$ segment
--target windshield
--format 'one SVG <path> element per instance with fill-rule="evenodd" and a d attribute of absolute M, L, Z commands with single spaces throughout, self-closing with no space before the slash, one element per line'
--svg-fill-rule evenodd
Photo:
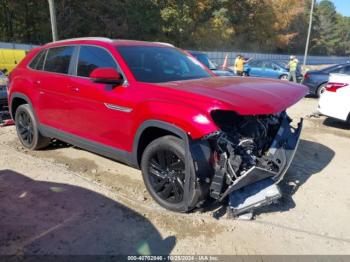
<path fill-rule="evenodd" d="M 283 61 L 273 61 L 274 63 L 280 67 L 285 68 L 287 67 L 288 63 L 289 62 Z"/>
<path fill-rule="evenodd" d="M 192 53 L 193 56 L 197 58 L 198 62 L 199 60 L 200 62 L 211 70 L 216 70 L 216 67 L 213 62 L 212 63 L 206 54 Z"/>
<path fill-rule="evenodd" d="M 211 76 L 197 60 L 174 48 L 167 47 L 145 46 L 118 46 L 117 49 L 132 72 L 137 81 L 151 83 L 159 83 L 163 82 L 185 80 L 202 78 L 206 78 Z"/>

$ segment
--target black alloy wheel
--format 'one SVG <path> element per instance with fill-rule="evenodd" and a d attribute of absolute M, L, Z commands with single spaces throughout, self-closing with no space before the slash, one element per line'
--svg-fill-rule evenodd
<path fill-rule="evenodd" d="M 148 169 L 150 176 L 150 183 L 153 189 L 161 199 L 171 203 L 179 203 L 183 200 L 184 194 L 185 172 L 185 164 L 183 160 L 178 157 L 175 153 L 169 150 L 164 150 L 162 151 L 158 151 L 153 154 L 148 164 Z"/>
<path fill-rule="evenodd" d="M 193 167 L 190 166 L 187 172 L 185 157 L 185 142 L 179 138 L 171 135 L 167 135 L 156 139 L 146 146 L 141 158 L 141 167 L 143 179 L 146 187 L 151 196 L 158 204 L 167 209 L 178 212 L 188 212 L 201 204 L 207 196 L 207 187 L 200 183 L 196 177 Z M 188 178 L 188 193 L 185 189 L 185 182 Z"/>
<path fill-rule="evenodd" d="M 34 128 L 33 123 L 30 117 L 27 112 L 23 111 L 21 111 L 18 115 L 18 120 L 16 121 L 18 130 L 18 135 L 20 136 L 21 140 L 27 147 L 31 147 L 34 137 Z"/>

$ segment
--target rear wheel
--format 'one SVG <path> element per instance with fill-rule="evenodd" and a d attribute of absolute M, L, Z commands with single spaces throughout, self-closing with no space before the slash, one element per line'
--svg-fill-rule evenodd
<path fill-rule="evenodd" d="M 15 121 L 17 134 L 23 146 L 29 149 L 34 150 L 41 149 L 49 145 L 51 139 L 43 136 L 40 133 L 32 110 L 28 104 L 23 104 L 18 107 L 15 114 Z"/>
<path fill-rule="evenodd" d="M 324 83 L 320 85 L 317 90 L 317 96 L 320 97 L 320 96 L 326 89 L 327 83 Z"/>
<path fill-rule="evenodd" d="M 288 80 L 288 75 L 282 75 L 278 78 L 281 80 Z"/>
<path fill-rule="evenodd" d="M 189 175 L 190 183 L 190 192 L 189 196 L 185 197 L 185 180 L 186 176 L 185 145 L 183 140 L 173 136 L 164 136 L 153 141 L 147 146 L 142 156 L 141 165 L 143 180 L 148 191 L 155 201 L 162 206 L 167 209 L 179 212 L 183 212 L 187 211 L 187 204 L 189 209 L 193 209 L 198 203 L 204 194 L 200 189 L 200 185 L 196 182 L 196 178 L 192 167 Z"/>

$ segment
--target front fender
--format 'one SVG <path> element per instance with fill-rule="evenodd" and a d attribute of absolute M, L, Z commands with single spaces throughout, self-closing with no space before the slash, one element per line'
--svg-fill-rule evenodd
<path fill-rule="evenodd" d="M 203 137 L 203 136 L 216 131 L 220 129 L 215 125 L 211 119 L 209 112 L 204 112 L 194 107 L 183 105 L 177 103 L 158 101 L 149 101 L 138 107 L 136 111 L 137 117 L 135 118 L 141 120 L 135 127 L 135 132 L 142 123 L 151 119 L 160 121 L 168 123 L 173 125 L 181 129 L 189 136 L 193 139 L 197 139 Z"/>

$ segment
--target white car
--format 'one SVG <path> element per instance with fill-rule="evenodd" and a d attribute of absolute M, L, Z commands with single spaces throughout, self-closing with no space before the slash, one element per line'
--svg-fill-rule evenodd
<path fill-rule="evenodd" d="M 329 80 L 325 90 L 320 97 L 319 102 L 318 109 L 320 114 L 337 119 L 344 121 L 350 122 L 350 75 L 338 74 L 330 74 Z"/>

